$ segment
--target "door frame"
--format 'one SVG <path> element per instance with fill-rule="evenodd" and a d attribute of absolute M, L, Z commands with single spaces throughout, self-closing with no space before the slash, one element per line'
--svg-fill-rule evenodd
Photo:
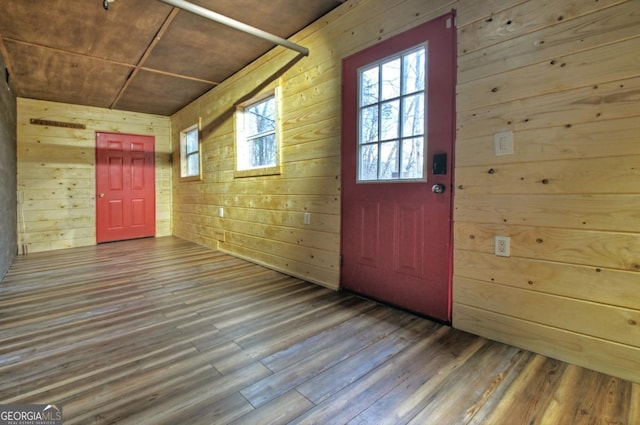
<path fill-rule="evenodd" d="M 156 149 L 156 137 L 152 134 L 141 134 L 125 133 L 109 131 L 96 131 L 95 132 L 95 179 L 95 214 L 96 244 L 105 243 L 118 240 L 128 240 L 147 237 L 156 237 L 157 196 L 156 177 L 156 163 L 155 159 Z M 99 137 L 102 135 L 113 135 L 119 137 L 132 137 L 149 138 L 151 142 L 151 151 L 144 150 L 145 154 L 151 154 L 152 174 L 151 182 L 153 189 L 153 201 L 151 204 L 152 213 L 151 215 L 153 220 L 150 231 L 143 234 L 121 238 L 111 239 L 104 239 L 100 240 L 99 235 L 100 234 L 99 227 L 99 189 Z"/>
<path fill-rule="evenodd" d="M 454 223 L 455 169 L 456 127 L 456 96 L 455 91 L 457 83 L 457 40 L 456 11 L 454 9 L 447 13 L 408 29 L 397 35 L 374 45 L 363 49 L 349 56 L 356 55 L 369 52 L 375 49 L 379 49 L 383 44 L 396 45 L 398 39 L 419 28 L 432 22 L 447 17 L 451 19 L 450 23 L 453 28 L 453 40 L 451 60 L 452 77 L 451 108 L 451 131 L 449 159 L 448 163 L 450 176 L 450 187 L 445 189 L 450 191 L 447 228 L 448 238 L 448 250 L 446 254 L 447 262 L 447 316 L 446 320 L 430 317 L 431 319 L 450 324 L 452 319 L 453 268 L 454 254 L 454 237 L 453 233 Z M 345 240 L 344 235 L 344 229 L 345 191 L 342 191 L 341 196 L 340 247 L 340 266 L 342 269 Z M 341 132 L 341 152 L 344 148 L 345 139 L 353 136 L 346 131 L 344 123 L 348 114 L 343 106 L 341 114 L 342 119 Z M 341 165 L 341 174 L 343 178 L 350 174 L 345 172 L 346 166 L 356 167 L 356 163 L 348 165 L 342 160 Z M 348 56 L 342 59 L 342 70 L 343 86 L 342 95 L 344 98 L 344 88 L 346 75 L 344 63 Z M 341 269 L 339 276 L 339 290 L 346 290 L 343 285 L 343 274 Z M 425 161 L 425 168 L 430 167 L 432 158 L 428 156 Z M 353 148 L 357 149 L 357 142 Z M 363 183 L 367 184 L 378 184 L 376 183 Z M 403 51 L 402 47 L 398 51 Z"/>

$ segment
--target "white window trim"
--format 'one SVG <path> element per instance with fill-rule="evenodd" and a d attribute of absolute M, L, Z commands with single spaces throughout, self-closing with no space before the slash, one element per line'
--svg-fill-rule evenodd
<path fill-rule="evenodd" d="M 181 180 L 185 181 L 194 180 L 201 180 L 202 170 L 202 161 L 201 136 L 201 119 L 198 119 L 198 123 L 186 128 L 180 132 L 180 172 Z M 187 163 L 186 140 L 186 133 L 195 129 L 197 129 L 198 139 L 198 157 L 199 161 L 198 168 L 198 175 L 187 175 Z"/>
<path fill-rule="evenodd" d="M 261 176 L 278 175 L 282 173 L 281 167 L 282 135 L 282 112 L 281 91 L 280 87 L 276 87 L 248 100 L 236 106 L 235 121 L 235 130 L 236 132 L 234 144 L 234 175 L 236 178 Z M 275 132 L 276 152 L 275 156 L 276 160 L 276 164 L 272 166 L 239 170 L 238 165 L 238 143 L 245 143 L 244 128 L 244 109 L 270 97 L 274 97 L 276 104 L 276 127 Z"/>
<path fill-rule="evenodd" d="M 363 146 L 360 142 L 361 120 L 361 112 L 360 99 L 362 87 L 361 75 L 363 71 L 373 68 L 392 61 L 395 59 L 401 59 L 406 55 L 418 50 L 424 48 L 428 62 L 429 50 L 428 41 L 417 45 L 395 53 L 365 65 L 358 70 L 357 94 L 358 110 L 357 114 L 358 124 L 357 128 L 356 157 L 357 160 L 356 179 L 357 184 L 393 184 L 402 183 L 425 182 L 428 180 L 428 171 L 427 166 L 428 162 L 428 158 L 426 154 L 428 146 L 428 121 L 426 115 L 424 119 L 423 141 L 423 149 L 424 153 L 422 167 L 423 176 L 418 178 L 405 178 L 401 177 L 388 179 L 381 178 L 373 179 L 361 179 L 361 162 L 362 158 L 361 154 L 361 150 Z M 425 115 L 428 109 L 428 97 L 429 93 L 428 88 L 427 72 L 425 70 L 424 109 Z M 397 139 L 401 143 L 404 138 L 399 135 Z M 402 99 L 402 95 L 397 98 Z M 379 145 L 381 141 L 376 142 Z"/>

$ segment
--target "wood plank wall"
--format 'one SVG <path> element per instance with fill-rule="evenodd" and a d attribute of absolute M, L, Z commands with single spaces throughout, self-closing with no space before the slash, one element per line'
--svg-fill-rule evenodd
<path fill-rule="evenodd" d="M 16 198 L 17 194 L 16 171 L 16 99 L 5 77 L 5 62 L 0 54 L 0 103 L 0 282 L 5 275 L 17 254 L 17 221 Z"/>
<path fill-rule="evenodd" d="M 340 66 L 343 57 L 456 8 L 457 12 L 458 50 L 457 123 L 454 216 L 454 326 L 465 330 L 628 379 L 640 382 L 640 189 L 640 139 L 640 2 L 633 0 L 558 0 L 552 3 L 540 0 L 350 0 L 292 38 L 312 51 L 275 80 L 283 92 L 283 173 L 279 176 L 233 179 L 233 106 L 288 63 L 295 56 L 278 47 L 172 117 L 173 149 L 177 152 L 179 131 L 203 118 L 203 179 L 199 182 L 180 182 L 178 170 L 179 158 L 174 154 L 174 234 L 336 289 L 339 285 L 340 177 Z M 514 131 L 515 154 L 495 157 L 493 134 L 505 130 Z M 494 235 L 511 236 L 511 258 L 493 255 Z M 311 225 L 303 225 L 303 212 L 311 212 Z M 218 217 L 218 207 L 225 207 L 225 218 Z"/>
<path fill-rule="evenodd" d="M 156 146 L 156 236 L 171 235 L 171 184 L 170 121 L 168 117 L 35 100 L 18 98 L 18 126 L 17 130 L 18 146 L 18 201 L 20 210 L 18 228 L 18 245 L 21 254 L 23 244 L 27 244 L 27 252 L 34 252 L 90 245 L 96 245 L 95 222 L 95 133 L 99 131 L 154 135 Z M 31 118 L 87 125 L 85 129 L 78 129 L 30 124 Z"/>
<path fill-rule="evenodd" d="M 494 1 L 491 8 L 468 20 L 462 11 L 459 19 L 455 224 L 454 326 L 465 330 L 625 378 L 640 382 L 640 161 L 640 1 L 600 0 L 547 1 Z M 493 134 L 503 130 L 514 131 L 514 155 L 495 156 Z M 495 235 L 511 237 L 511 258 L 493 256 Z"/>

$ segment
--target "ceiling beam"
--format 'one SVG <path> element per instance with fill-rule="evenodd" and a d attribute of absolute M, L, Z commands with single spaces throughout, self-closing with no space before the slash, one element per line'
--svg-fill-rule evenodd
<path fill-rule="evenodd" d="M 192 13 L 205 18 L 258 37 L 276 44 L 298 52 L 305 56 L 309 56 L 309 50 L 302 46 L 260 29 L 220 14 L 200 6 L 194 4 L 184 0 L 159 0 L 165 3 Z"/>
<path fill-rule="evenodd" d="M 140 70 L 148 71 L 149 72 L 168 76 L 178 78 L 184 80 L 192 81 L 207 84 L 212 86 L 216 86 L 220 84 L 220 82 L 207 80 L 201 78 L 188 76 L 186 75 L 182 75 L 170 72 L 141 66 Z"/>

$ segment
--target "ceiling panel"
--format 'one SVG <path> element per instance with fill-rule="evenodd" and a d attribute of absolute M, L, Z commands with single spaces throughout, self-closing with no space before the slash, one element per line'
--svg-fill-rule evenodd
<path fill-rule="evenodd" d="M 324 0 L 273 0 L 267 1 L 245 0 L 192 0 L 191 2 L 226 16 L 261 29 L 284 38 L 289 37 L 310 23 L 345 1 L 345 0 L 334 1 Z"/>
<path fill-rule="evenodd" d="M 16 92 L 20 93 L 24 97 L 68 103 L 102 107 L 110 107 L 111 103 L 115 97 L 114 87 L 123 86 L 133 67 L 103 61 L 85 56 L 58 51 L 20 42 L 5 41 L 6 49 L 10 57 L 20 57 L 20 61 L 14 61 L 10 80 Z"/>
<path fill-rule="evenodd" d="M 118 109 L 164 115 L 170 115 L 177 111 L 194 99 L 200 96 L 213 87 L 211 84 L 178 78 L 168 75 L 142 70 L 132 80 L 129 86 L 115 106 Z"/>
<path fill-rule="evenodd" d="M 170 12 L 172 7 L 156 0 L 120 0 L 123 6 L 117 7 L 115 2 L 108 11 L 104 10 L 99 0 L 64 1 L 56 0 L 2 0 L 0 19 L 0 36 L 10 39 L 27 41 L 34 44 L 96 57 L 133 64 L 140 58 L 159 28 Z"/>
<path fill-rule="evenodd" d="M 103 0 L 0 0 L 0 52 L 9 71 L 11 84 L 17 96 L 23 97 L 168 115 L 173 113 L 274 47 L 271 43 L 175 8 L 159 0 L 112 0 L 108 10 L 103 9 Z M 340 4 L 343 0 L 192 0 L 196 4 L 286 39 Z"/>
<path fill-rule="evenodd" d="M 146 68 L 151 68 L 219 83 L 274 46 L 270 43 L 250 35 L 183 11 L 178 14 L 173 23 L 162 37 L 144 64 Z"/>

